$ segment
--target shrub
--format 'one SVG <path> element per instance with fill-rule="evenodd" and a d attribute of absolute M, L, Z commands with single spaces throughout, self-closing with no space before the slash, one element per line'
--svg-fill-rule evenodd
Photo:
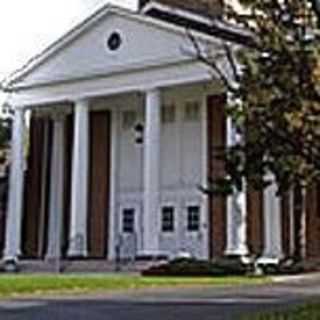
<path fill-rule="evenodd" d="M 163 264 L 153 266 L 142 272 L 142 275 L 147 276 L 238 276 L 245 275 L 248 270 L 247 266 L 240 262 L 224 260 L 221 260 L 213 262 L 208 261 L 204 261 L 193 259 L 179 258 Z"/>

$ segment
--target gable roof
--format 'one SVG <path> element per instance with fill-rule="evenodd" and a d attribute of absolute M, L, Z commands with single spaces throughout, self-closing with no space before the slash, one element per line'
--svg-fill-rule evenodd
<path fill-rule="evenodd" d="M 138 21 L 172 32 L 180 34 L 185 34 L 185 27 L 166 22 L 128 9 L 118 7 L 108 3 L 100 8 L 69 31 L 38 54 L 32 58 L 22 67 L 14 72 L 2 81 L 1 86 L 4 91 L 10 92 L 16 83 L 18 82 L 52 56 L 64 48 L 68 44 L 85 32 L 89 30 L 100 21 L 110 15 L 114 14 Z M 193 31 L 194 35 L 201 40 L 212 42 L 213 38 L 201 32 Z"/>
<path fill-rule="evenodd" d="M 44 50 L 27 62 L 24 66 L 7 77 L 1 84 L 3 90 L 9 92 L 15 89 L 21 81 L 50 58 L 54 55 L 58 53 L 73 41 L 79 37 L 84 33 L 90 30 L 109 15 L 116 15 L 139 22 L 173 33 L 181 35 L 186 35 L 186 27 L 192 30 L 193 35 L 201 41 L 205 41 L 211 43 L 217 43 L 217 38 L 221 38 L 223 40 L 234 40 L 227 37 L 221 36 L 225 33 L 229 34 L 230 32 L 226 26 L 219 28 L 218 32 L 207 32 L 207 29 L 198 28 L 196 24 L 192 24 L 188 26 L 174 19 L 172 21 L 137 12 L 112 5 L 106 4 L 99 9 L 49 46 Z M 238 30 L 239 38 L 241 35 Z M 220 31 L 224 29 L 224 33 Z"/>

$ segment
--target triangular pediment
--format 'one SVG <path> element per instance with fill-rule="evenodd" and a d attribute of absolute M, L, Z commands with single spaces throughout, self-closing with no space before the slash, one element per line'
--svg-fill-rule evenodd
<path fill-rule="evenodd" d="M 107 76 L 117 73 L 146 68 L 152 66 L 164 65 L 170 63 L 175 63 L 189 58 L 186 48 L 191 45 L 186 32 L 176 32 L 173 26 L 166 26 L 164 22 L 154 23 L 151 18 L 135 13 L 125 13 L 115 10 L 110 10 L 89 26 L 80 30 L 67 41 L 63 39 L 60 44 L 56 42 L 56 48 L 51 48 L 49 54 L 14 80 L 14 85 L 23 86 L 46 84 L 63 81 L 68 81 L 99 76 Z"/>

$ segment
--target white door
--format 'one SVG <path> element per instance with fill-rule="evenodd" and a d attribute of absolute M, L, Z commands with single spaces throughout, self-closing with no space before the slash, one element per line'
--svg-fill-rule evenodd
<path fill-rule="evenodd" d="M 181 212 L 179 216 L 179 247 L 180 253 L 185 253 L 195 258 L 199 259 L 203 259 L 205 256 L 205 238 L 205 225 L 203 222 L 203 211 L 200 204 L 195 202 L 194 203 L 190 202 L 181 207 Z"/>
<path fill-rule="evenodd" d="M 161 208 L 160 217 L 160 237 L 159 241 L 160 245 L 160 251 L 162 252 L 170 258 L 176 257 L 178 250 L 178 245 L 179 241 L 178 234 L 177 229 L 178 231 L 178 219 L 179 209 L 176 203 L 169 202 L 164 204 Z"/>
<path fill-rule="evenodd" d="M 119 254 L 121 259 L 130 260 L 134 260 L 137 254 L 138 248 L 139 223 L 140 215 L 140 207 L 137 205 L 128 205 L 120 207 L 120 212 L 119 216 L 120 220 L 118 234 L 118 238 Z"/>

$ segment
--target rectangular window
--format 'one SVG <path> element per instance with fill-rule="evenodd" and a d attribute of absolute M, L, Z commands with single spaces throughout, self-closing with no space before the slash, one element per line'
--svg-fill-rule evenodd
<path fill-rule="evenodd" d="M 122 213 L 122 227 L 123 233 L 133 233 L 134 231 L 134 223 L 135 217 L 134 219 L 135 214 L 135 210 L 133 209 L 124 209 Z"/>
<path fill-rule="evenodd" d="M 162 232 L 174 232 L 174 208 L 172 207 L 163 207 L 162 210 Z"/>
<path fill-rule="evenodd" d="M 184 119 L 187 121 L 196 121 L 200 119 L 200 103 L 197 101 L 187 101 L 185 105 L 185 110 Z"/>
<path fill-rule="evenodd" d="M 188 218 L 188 227 L 187 225 L 188 231 L 195 232 L 200 230 L 200 207 L 198 206 L 190 206 L 187 208 Z"/>
<path fill-rule="evenodd" d="M 123 130 L 129 130 L 133 128 L 135 124 L 137 116 L 135 111 L 129 110 L 122 112 L 122 126 Z"/>
<path fill-rule="evenodd" d="M 162 112 L 161 114 L 162 118 L 162 122 L 165 123 L 173 123 L 175 120 L 175 105 L 173 104 L 169 104 L 171 105 L 166 105 L 162 106 Z"/>

